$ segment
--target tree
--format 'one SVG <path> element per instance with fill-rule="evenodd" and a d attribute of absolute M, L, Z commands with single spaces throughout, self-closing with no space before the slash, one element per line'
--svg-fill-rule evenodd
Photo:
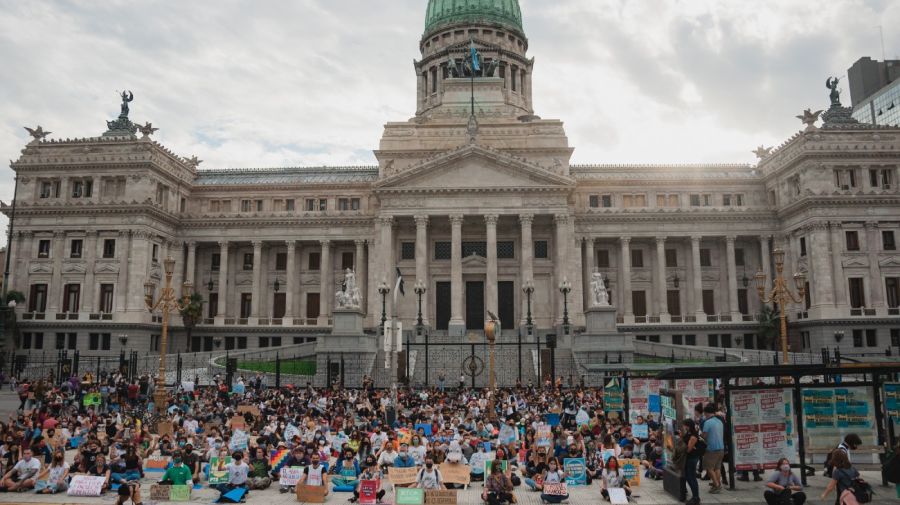
<path fill-rule="evenodd" d="M 779 336 L 780 326 L 780 317 L 778 312 L 768 305 L 763 305 L 760 310 L 759 315 L 759 322 L 757 330 L 757 338 L 758 342 L 757 347 L 761 349 L 767 349 L 776 350 L 775 346 Z"/>
<path fill-rule="evenodd" d="M 187 340 L 186 345 L 190 344 L 192 329 L 198 321 L 202 319 L 203 305 L 204 301 L 202 297 L 199 293 L 194 292 L 185 300 L 183 299 L 179 300 L 179 313 L 181 314 L 184 326 L 186 330 Z"/>

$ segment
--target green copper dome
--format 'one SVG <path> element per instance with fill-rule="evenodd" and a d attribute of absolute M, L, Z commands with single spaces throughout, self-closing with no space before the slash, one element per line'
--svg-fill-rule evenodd
<path fill-rule="evenodd" d="M 425 31 L 426 35 L 443 26 L 460 23 L 470 23 L 477 22 L 502 25 L 508 29 L 514 30 L 524 35 L 521 10 L 517 0 L 429 0 L 426 12 Z"/>

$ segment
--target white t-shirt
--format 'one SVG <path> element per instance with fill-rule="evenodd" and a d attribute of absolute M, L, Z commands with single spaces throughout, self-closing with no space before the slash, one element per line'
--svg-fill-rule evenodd
<path fill-rule="evenodd" d="M 426 452 L 425 446 L 421 444 L 417 446 L 410 446 L 408 451 L 415 461 L 416 465 L 423 465 Z"/>
<path fill-rule="evenodd" d="M 49 468 L 49 472 L 47 476 L 47 480 L 52 483 L 57 483 L 69 468 L 69 464 L 67 462 L 63 462 L 63 464 L 58 466 L 52 466 Z"/>
<path fill-rule="evenodd" d="M 29 460 L 21 459 L 14 465 L 13 470 L 17 472 L 18 480 L 25 480 L 33 478 L 40 469 L 41 465 L 40 461 L 33 457 Z"/>
<path fill-rule="evenodd" d="M 237 485 L 241 485 L 245 484 L 248 478 L 249 470 L 249 466 L 242 461 L 238 463 L 234 462 L 225 465 L 229 473 L 229 484 Z"/>
<path fill-rule="evenodd" d="M 439 470 L 433 468 L 430 472 L 426 467 L 420 471 L 418 482 L 418 487 L 427 490 L 431 490 L 440 489 L 441 476 Z"/>

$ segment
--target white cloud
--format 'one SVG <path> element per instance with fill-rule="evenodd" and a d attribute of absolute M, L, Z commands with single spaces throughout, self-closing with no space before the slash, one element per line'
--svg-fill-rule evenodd
<path fill-rule="evenodd" d="M 0 86 L 0 154 L 15 160 L 28 138 L 22 127 L 40 124 L 60 138 L 99 135 L 119 110 L 115 90 L 133 89 L 132 118 L 160 127 L 156 138 L 177 153 L 204 158 L 204 168 L 372 163 L 384 122 L 409 118 L 415 110 L 415 79 L 412 69 L 424 20 L 425 0 L 305 0 L 282 2 L 223 0 L 173 1 L 27 2 L 0 0 L 0 55 L 7 73 Z M 576 163 L 637 162 L 752 162 L 751 148 L 779 143 L 801 127 L 793 117 L 800 109 L 826 104 L 825 76 L 843 73 L 860 55 L 881 56 L 877 26 L 900 26 L 900 3 L 883 0 L 832 0 L 828 2 L 761 0 L 521 0 L 532 55 L 536 58 L 534 98 L 538 115 L 565 120 Z M 12 193 L 12 172 L 0 171 L 0 199 L 8 201 Z M 889 58 L 900 49 L 900 33 L 887 29 L 884 36 Z"/>

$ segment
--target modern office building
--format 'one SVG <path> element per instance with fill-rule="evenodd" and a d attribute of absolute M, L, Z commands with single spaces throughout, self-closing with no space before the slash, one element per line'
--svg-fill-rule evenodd
<path fill-rule="evenodd" d="M 889 60 L 882 62 L 863 56 L 847 71 L 853 111 L 853 117 L 862 123 L 880 125 L 900 126 L 900 60 Z"/>

